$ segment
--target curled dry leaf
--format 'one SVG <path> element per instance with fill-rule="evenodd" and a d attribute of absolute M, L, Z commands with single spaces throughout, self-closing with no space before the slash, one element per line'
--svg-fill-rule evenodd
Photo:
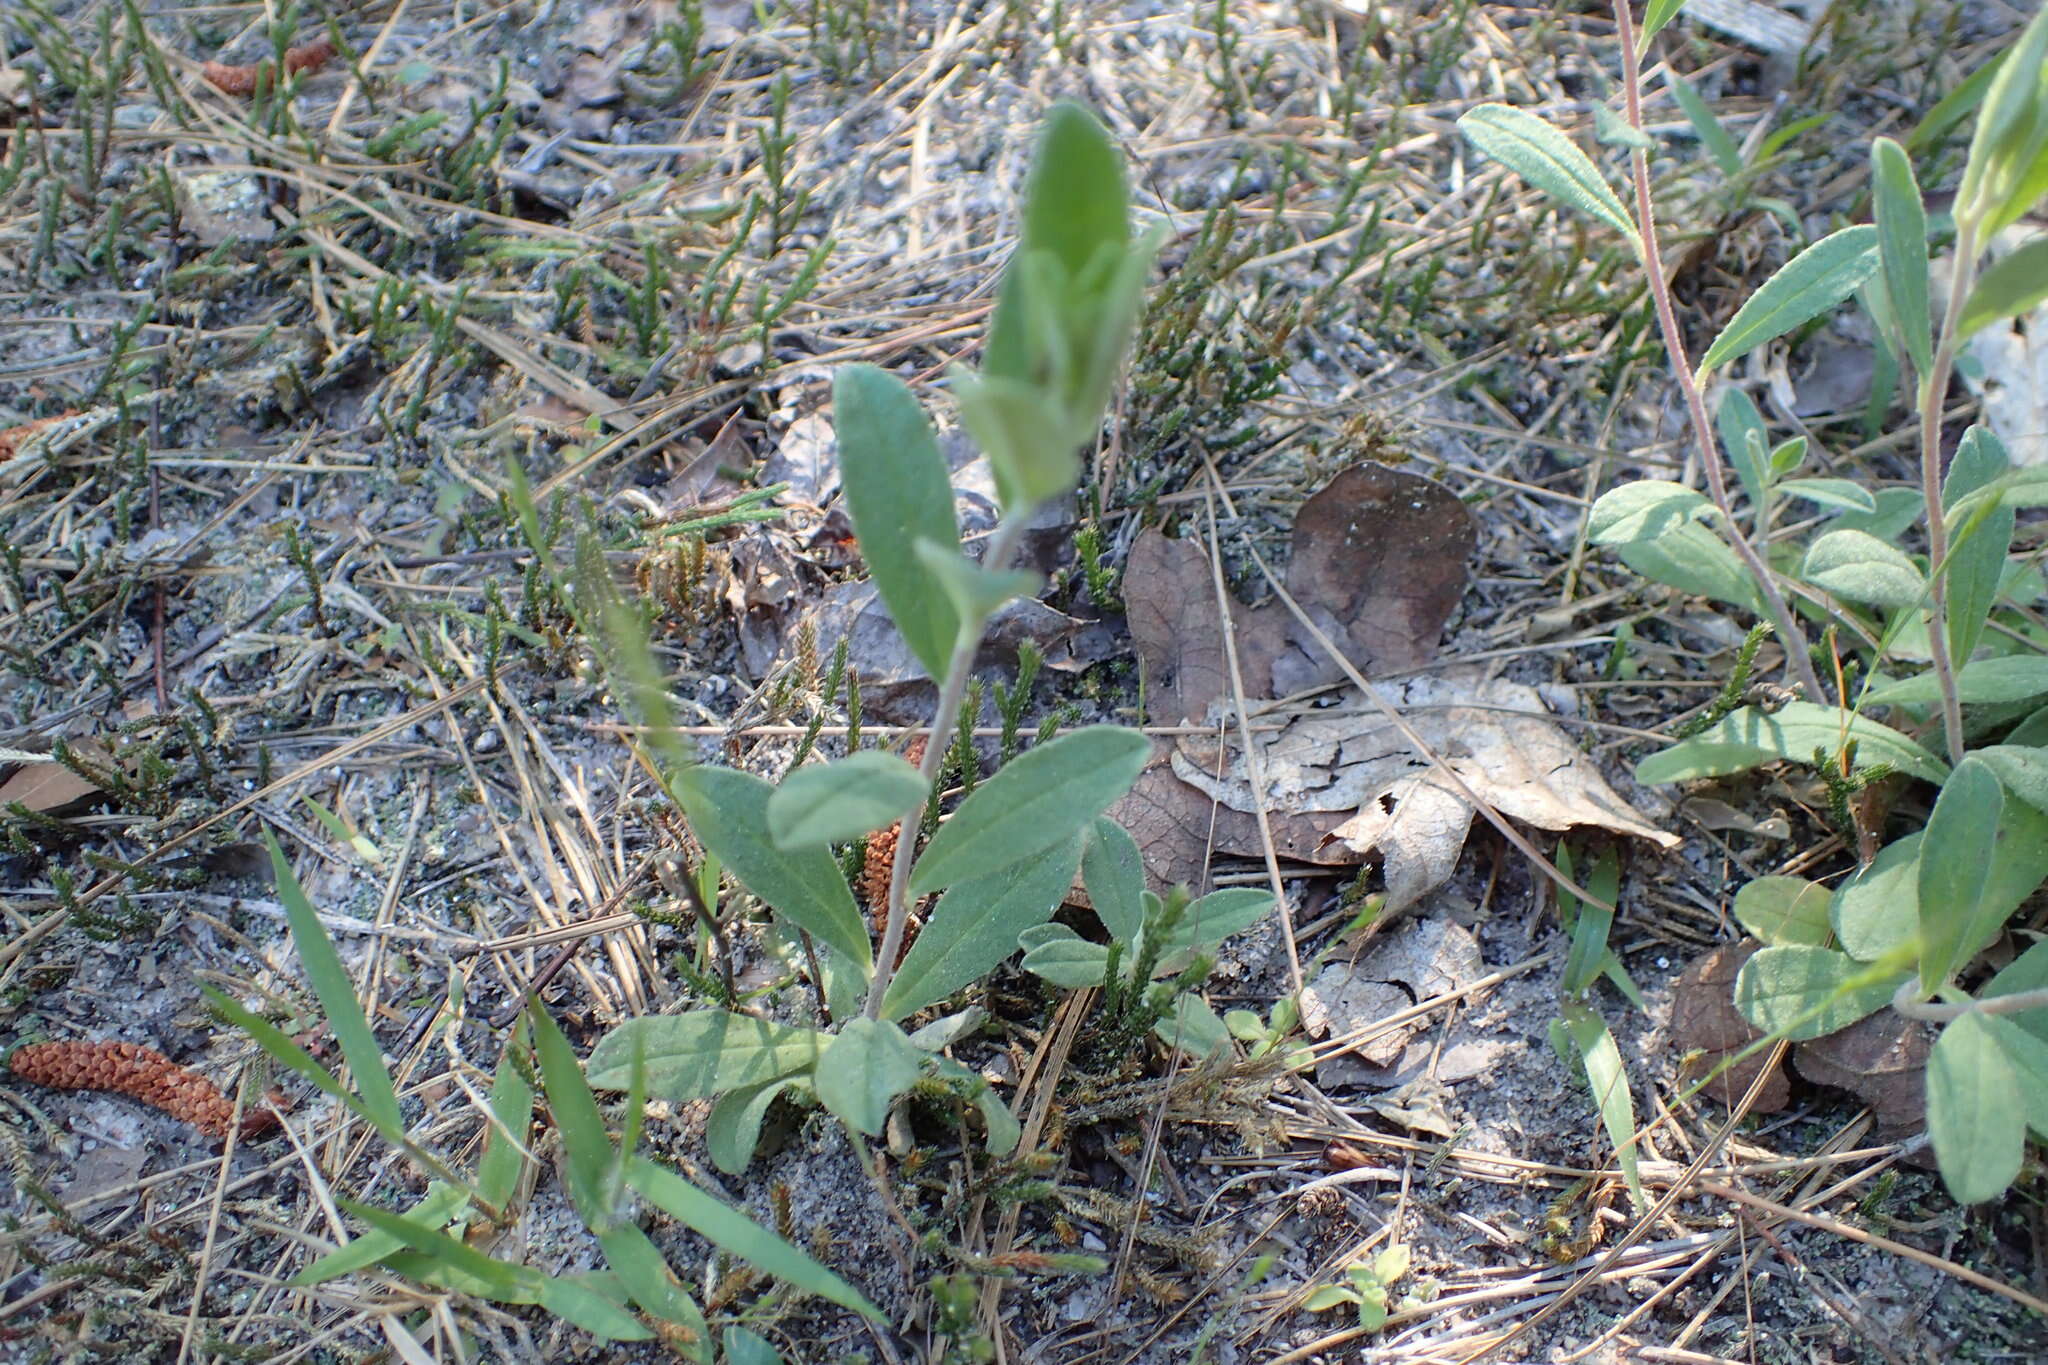
<path fill-rule="evenodd" d="M 1172 760 L 1176 776 L 1235 810 L 1254 811 L 1262 798 L 1270 808 L 1322 817 L 1328 843 L 1341 845 L 1358 858 L 1377 852 L 1383 859 L 1388 899 L 1383 917 L 1400 912 L 1443 881 L 1455 867 L 1475 810 L 1467 799 L 1377 708 L 1353 699 L 1338 706 L 1295 714 L 1279 730 L 1255 733 L 1264 791 L 1254 791 L 1252 766 L 1234 734 L 1219 746 L 1208 736 L 1183 738 Z M 1634 836 L 1670 850 L 1680 840 L 1654 827 L 1612 789 L 1592 762 L 1553 722 L 1535 689 L 1465 668 L 1373 686 L 1382 700 L 1401 713 L 1418 736 L 1475 794 L 1512 820 L 1555 832 L 1588 825 Z"/>
<path fill-rule="evenodd" d="M 197 1072 L 174 1063 L 156 1050 L 128 1042 L 61 1041 L 25 1045 L 15 1050 L 10 1060 L 11 1069 L 25 1081 L 53 1088 L 106 1091 L 133 1097 L 193 1126 L 211 1138 L 225 1138 L 234 1122 L 234 1104 L 214 1082 Z M 267 1108 L 244 1113 L 240 1130 L 242 1138 L 255 1138 L 279 1126 L 277 1116 Z"/>

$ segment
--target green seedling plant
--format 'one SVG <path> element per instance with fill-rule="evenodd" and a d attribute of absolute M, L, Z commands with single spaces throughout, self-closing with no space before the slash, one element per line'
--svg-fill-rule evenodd
<path fill-rule="evenodd" d="M 1093 1032 L 1095 1053 L 1107 1057 L 1123 1057 L 1149 1033 L 1201 1056 L 1225 1044 L 1233 1031 L 1195 992 L 1214 963 L 1210 953 L 1224 940 L 1258 922 L 1272 906 L 1271 893 L 1247 888 L 1227 888 L 1195 900 L 1176 887 L 1163 899 L 1145 888 L 1140 853 L 1130 834 L 1108 818 L 1097 818 L 1089 832 L 1081 867 L 1084 885 L 1097 916 L 1111 937 L 1107 945 L 1097 944 L 1058 922 L 1041 924 L 1021 933 L 1022 967 L 1052 984 L 1069 989 L 1098 988 L 1103 992 L 1099 1019 Z"/>
<path fill-rule="evenodd" d="M 1639 1174 L 1632 1095 L 1618 1045 L 1607 1022 L 1590 1000 L 1594 985 L 1604 976 L 1638 1009 L 1646 1008 L 1643 996 L 1609 945 L 1614 905 L 1618 904 L 1620 869 L 1618 854 L 1611 848 L 1592 866 L 1584 886 L 1593 896 L 1584 900 L 1560 886 L 1557 893 L 1560 922 L 1570 944 L 1561 984 L 1559 1015 L 1548 1027 L 1552 1048 L 1586 1083 L 1637 1210 L 1647 1209 Z M 1570 848 L 1560 844 L 1556 864 L 1567 879 L 1577 876 Z"/>
<path fill-rule="evenodd" d="M 1927 1067 L 1928 1130 L 1946 1185 L 1964 1203 L 1995 1198 L 2019 1175 L 2028 1134 L 2048 1141 L 2048 943 L 2035 943 L 1993 974 L 1979 960 L 2048 874 L 2048 648 L 2036 618 L 2002 605 L 2041 594 L 2040 571 L 2011 551 L 2016 509 L 2048 503 L 2048 467 L 2012 468 L 1997 437 L 1973 425 L 1943 469 L 1940 417 L 1961 344 L 1975 331 L 2048 299 L 2048 242 L 2036 241 L 1994 261 L 1991 242 L 2048 193 L 2048 13 L 2035 15 L 1991 74 L 1974 77 L 1928 116 L 1945 131 L 1975 113 L 1975 128 L 1950 215 L 1929 214 L 1908 148 L 1935 149 L 1940 134 L 1875 140 L 1870 151 L 1873 223 L 1843 227 L 1806 246 L 1756 290 L 1694 364 L 1688 360 L 1656 245 L 1646 135 L 1628 141 L 1632 207 L 1564 133 L 1525 111 L 1485 104 L 1459 120 L 1468 139 L 1535 186 L 1627 239 L 1643 263 L 1668 355 L 1687 404 L 1707 491 L 1664 480 L 1637 480 L 1603 494 L 1589 512 L 1587 535 L 1646 578 L 1761 616 L 1783 650 L 1793 686 L 1736 708 L 1638 765 L 1638 780 L 1659 783 L 1728 775 L 1775 762 L 1815 766 L 1840 817 L 1856 818 L 1848 797 L 1880 775 L 1910 778 L 1936 791 L 1923 827 L 1886 843 L 1883 829 L 1843 829 L 1864 848 L 1859 869 L 1835 890 L 1777 877 L 1743 888 L 1736 916 L 1765 943 L 1739 975 L 1735 1003 L 1768 1042 L 1822 1036 L 1886 1007 L 1941 1028 Z M 1852 478 L 1806 476 L 1807 436 L 1774 441 L 1753 401 L 1729 384 L 1709 419 L 1706 386 L 1745 354 L 1819 320 L 1853 295 L 1876 323 L 1914 401 L 1919 487 L 1873 491 Z M 1648 38 L 1677 12 L 1677 0 L 1654 0 L 1637 35 L 1627 3 L 1614 6 L 1624 50 L 1625 127 L 1642 135 L 1641 62 Z M 1930 274 L 1930 242 L 1946 235 L 1953 262 L 1944 306 Z M 1795 535 L 1778 521 L 1792 503 L 1814 524 Z"/>
<path fill-rule="evenodd" d="M 1406 1244 L 1396 1243 L 1382 1249 L 1368 1260 L 1361 1260 L 1345 1269 L 1346 1283 L 1321 1285 L 1304 1300 L 1303 1307 L 1314 1313 L 1348 1305 L 1355 1307 L 1361 1329 L 1368 1333 L 1376 1333 L 1385 1327 L 1396 1306 L 1392 1300 L 1392 1286 L 1408 1273 L 1412 1259 L 1411 1250 Z"/>
<path fill-rule="evenodd" d="M 656 769 L 697 839 L 735 882 L 813 946 L 833 1026 L 808 1026 L 716 1008 L 627 1021 L 600 1040 L 587 1063 L 593 1086 L 625 1090 L 643 1068 L 648 1094 L 673 1102 L 709 1098 L 708 1137 L 714 1163 L 731 1172 L 749 1163 L 767 1108 L 783 1093 L 811 1097 L 858 1135 L 878 1136 L 899 1100 L 950 1096 L 980 1112 L 992 1154 L 1014 1150 L 1020 1125 L 983 1079 L 940 1051 L 974 1024 L 978 1010 L 941 1016 L 910 1032 L 904 1024 L 987 977 L 1053 916 L 1081 866 L 1136 854 L 1127 834 L 1098 817 L 1132 786 L 1150 751 L 1136 730 L 1098 724 L 1037 742 L 979 781 L 914 853 L 906 834 L 891 867 L 880 945 L 873 944 L 836 851 L 893 826 L 918 830 L 940 784 L 986 622 L 999 605 L 1038 586 L 1009 565 L 1033 511 L 1079 484 L 1081 447 L 1097 437 L 1129 344 L 1158 239 L 1132 236 L 1122 156 L 1090 113 L 1062 104 L 1049 114 L 1024 199 L 1021 242 L 1002 281 L 980 369 L 950 376 L 962 423 L 990 459 L 1003 516 L 977 560 L 962 551 L 947 472 L 931 425 L 909 387 L 879 367 L 849 366 L 834 381 L 835 416 L 847 505 L 873 581 L 908 646 L 939 686 L 920 766 L 878 749 L 798 766 L 778 783 L 692 760 L 668 728 L 666 695 L 636 612 L 617 597 L 598 555 L 579 555 L 577 590 L 619 697 L 642 719 Z M 1157 960 L 1211 943 L 1195 932 L 1252 922 L 1272 898 L 1227 892 L 1182 908 L 1183 939 L 1159 944 Z M 1123 943 L 1137 942 L 1145 914 L 1134 860 L 1112 888 Z M 936 896 L 914 944 L 903 952 L 909 907 Z M 1133 981 L 1132 995 L 1150 1001 L 1149 981 Z"/>
<path fill-rule="evenodd" d="M 505 1045 L 487 1102 L 485 1150 L 467 1175 L 413 1138 L 402 1116 L 399 1096 L 341 958 L 275 840 L 266 836 L 280 900 L 309 982 L 349 1071 L 345 1082 L 274 1025 L 209 986 L 205 992 L 219 1014 L 248 1033 L 271 1058 L 327 1093 L 430 1177 L 426 1193 L 402 1214 L 343 1196 L 336 1203 L 368 1229 L 309 1265 L 290 1282 L 306 1288 L 373 1267 L 437 1288 L 499 1303 L 536 1305 L 608 1342 L 665 1338 L 682 1357 L 711 1364 L 713 1340 L 702 1313 L 637 1220 L 641 1206 L 659 1210 L 784 1283 L 877 1319 L 882 1314 L 855 1289 L 786 1241 L 636 1150 L 645 1089 L 643 1068 L 633 1067 L 622 1135 L 615 1143 L 574 1052 L 544 1009 L 528 1008 Z M 537 1080 L 565 1154 L 570 1201 L 602 1249 L 609 1270 L 560 1276 L 491 1256 L 476 1244 L 480 1234 L 509 1227 L 536 1173 L 531 1147 Z M 460 978 L 451 983 L 451 1008 L 460 1001 Z"/>

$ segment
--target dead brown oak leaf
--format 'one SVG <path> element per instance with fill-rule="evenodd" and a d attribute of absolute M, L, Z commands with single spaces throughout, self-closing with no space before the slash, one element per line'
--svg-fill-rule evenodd
<path fill-rule="evenodd" d="M 1367 698 L 1339 695 L 1334 705 L 1255 710 L 1257 765 L 1250 762 L 1230 714 L 1228 666 L 1208 555 L 1200 545 L 1147 532 L 1134 543 L 1125 582 L 1131 628 L 1160 720 L 1213 721 L 1216 735 L 1185 737 L 1164 756 L 1171 778 L 1153 770 L 1111 814 L 1131 828 L 1155 876 L 1197 882 L 1208 851 L 1263 856 L 1253 812 L 1267 810 L 1278 855 L 1327 864 L 1381 858 L 1387 893 L 1381 924 L 1412 905 L 1454 871 L 1476 809 L 1469 797 Z M 1296 525 L 1286 585 L 1307 616 L 1369 676 L 1418 668 L 1434 659 L 1443 627 L 1462 596 L 1476 535 L 1468 511 L 1448 490 L 1421 476 L 1364 463 L 1345 470 L 1304 504 Z M 1373 684 L 1380 701 L 1400 712 L 1427 747 L 1470 791 L 1512 820 L 1554 832 L 1590 825 L 1641 838 L 1668 849 L 1679 843 L 1627 804 L 1555 723 L 1535 690 L 1468 667 Z M 1251 609 L 1229 603 L 1247 699 L 1278 697 L 1319 686 L 1343 675 L 1282 602 Z"/>
<path fill-rule="evenodd" d="M 193 1126 L 212 1139 L 224 1138 L 234 1123 L 234 1104 L 214 1082 L 197 1072 L 174 1063 L 154 1049 L 128 1042 L 57 1041 L 24 1045 L 13 1052 L 9 1066 L 24 1081 L 52 1088 L 113 1092 L 135 1098 Z M 258 1137 L 278 1127 L 278 1117 L 267 1108 L 244 1113 L 239 1134 L 245 1139 Z"/>

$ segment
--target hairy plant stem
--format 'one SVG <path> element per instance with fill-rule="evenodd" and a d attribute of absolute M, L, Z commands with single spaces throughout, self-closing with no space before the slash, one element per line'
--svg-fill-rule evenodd
<path fill-rule="evenodd" d="M 1966 753 L 1955 668 L 1961 662 L 1950 659 L 1946 591 L 1949 544 L 1943 503 L 1940 452 L 1941 410 L 1959 342 L 1960 318 L 1975 275 L 1978 224 L 1974 218 L 1958 222 L 1954 253 L 1955 265 L 1935 350 L 1927 373 L 1923 375 L 1916 395 L 1919 421 L 1921 479 L 1928 520 L 1931 618 L 1929 636 L 1931 660 L 1941 694 L 1944 732 L 1950 763 L 1959 762 Z"/>
<path fill-rule="evenodd" d="M 907 888 L 918 816 L 929 798 L 923 797 L 902 816 L 904 832 L 893 860 L 887 900 L 887 919 L 874 973 L 863 1011 L 868 1019 L 877 1019 L 885 993 L 894 973 L 907 921 Z M 928 788 L 934 783 L 943 764 L 981 640 L 981 625 L 957 642 L 942 683 L 919 771 Z M 1006 570 L 1031 510 L 1022 507 L 1009 513 L 992 535 L 982 561 L 983 569 L 995 574 Z"/>
<path fill-rule="evenodd" d="M 1629 153 L 1636 203 L 1637 243 L 1673 373 L 1682 389 L 1701 454 L 1711 497 L 1725 524 L 1727 537 L 1756 582 L 1787 657 L 1787 664 L 1811 701 L 1824 704 L 1827 698 L 1808 653 L 1807 643 L 1768 565 L 1734 519 L 1726 471 L 1696 375 L 1684 346 L 1658 248 L 1646 152 L 1638 146 Z M 1642 133 L 1640 66 L 1628 0 L 1614 0 L 1622 52 L 1626 115 L 1629 126 Z"/>

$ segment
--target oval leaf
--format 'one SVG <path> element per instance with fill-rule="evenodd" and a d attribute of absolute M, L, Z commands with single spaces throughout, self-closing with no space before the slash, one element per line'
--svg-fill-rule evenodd
<path fill-rule="evenodd" d="M 1910 160 L 1900 144 L 1881 136 L 1872 143 L 1871 160 L 1875 221 L 1878 229 L 1881 267 L 1889 301 L 1908 353 L 1919 373 L 1927 373 L 1933 355 L 1928 292 L 1928 253 L 1925 210 Z"/>
<path fill-rule="evenodd" d="M 918 1082 L 928 1056 L 912 1043 L 895 1023 L 862 1016 L 845 1024 L 819 1061 L 813 1084 L 818 1099 L 831 1113 L 855 1129 L 871 1137 L 880 1134 L 892 1102 Z"/>
<path fill-rule="evenodd" d="M 1569 138 L 1545 121 L 1522 110 L 1501 104 L 1484 104 L 1469 111 L 1458 120 L 1459 128 L 1476 147 L 1509 167 L 1533 185 L 1575 209 L 1609 225 L 1626 236 L 1635 236 L 1635 226 L 1621 203 L 1588 158 Z"/>
<path fill-rule="evenodd" d="M 1712 506 L 1704 494 L 1669 481 L 1644 479 L 1619 486 L 1600 496 L 1588 513 L 1587 540 L 1596 545 L 1621 544 L 1658 539 L 1690 522 L 1693 518 Z"/>
<path fill-rule="evenodd" d="M 1218 944 L 1229 937 L 1251 927 L 1264 918 L 1275 902 L 1271 891 L 1241 887 L 1216 891 L 1193 902 L 1160 948 L 1163 958 L 1191 949 Z"/>
<path fill-rule="evenodd" d="M 1958 671 L 1955 680 L 1960 701 L 1968 703 L 2008 703 L 2048 694 L 2048 655 L 2018 655 L 1972 660 Z M 1932 703 L 1940 699 L 1939 679 L 1932 671 L 1872 689 L 1864 698 L 1865 704 Z"/>
<path fill-rule="evenodd" d="M 1812 244 L 1773 275 L 1749 298 L 1706 352 L 1699 366 L 1701 375 L 1813 319 L 1845 299 L 1879 270 L 1876 226 L 1860 225 L 1840 230 Z"/>
<path fill-rule="evenodd" d="M 2003 1193 L 2018 1174 L 2023 1155 L 2026 1119 L 2017 1076 L 1991 1029 L 1975 1014 L 1965 1014 L 1945 1027 L 1931 1050 L 1927 1066 L 1927 1123 L 1944 1181 L 1955 1200 L 1966 1204 L 1986 1201 Z"/>
<path fill-rule="evenodd" d="M 770 832 L 767 806 L 776 789 L 758 777 L 725 768 L 699 764 L 677 775 L 672 785 L 698 839 L 744 887 L 785 918 L 865 970 L 873 961 L 866 924 L 832 855 L 823 846 L 789 852 L 777 846 Z"/>
<path fill-rule="evenodd" d="M 1966 756 L 1943 785 L 1924 830 L 1918 881 L 1921 988 L 1932 993 L 1965 964 L 2002 925 L 2007 907 L 1989 906 L 1995 919 L 1985 923 L 1985 892 L 1998 848 L 2004 797 L 1995 773 L 1981 758 Z"/>
<path fill-rule="evenodd" d="M 1840 529 L 1821 535 L 1809 549 L 1799 573 L 1809 584 L 1851 601 L 1889 607 L 1909 607 L 1919 601 L 1926 589 L 1924 577 L 1912 559 L 1889 544 L 1860 530 Z"/>
<path fill-rule="evenodd" d="M 1987 764 L 1997 776 L 2005 792 L 2038 810 L 2048 812 L 2048 749 L 2030 746 L 1998 745 L 1974 751 L 1974 755 Z"/>
<path fill-rule="evenodd" d="M 969 878 L 982 878 L 1071 838 L 1128 791 L 1149 756 L 1152 743 L 1140 732 L 1119 727 L 1093 726 L 1066 735 L 1024 753 L 975 789 L 931 840 L 912 872 L 910 892 L 921 896 Z"/>
<path fill-rule="evenodd" d="M 1918 933 L 1918 899 L 1919 859 L 1924 833 L 1917 831 L 1883 847 L 1869 864 L 1860 868 L 1838 887 L 1830 907 L 1830 921 L 1841 948 L 1858 961 L 1872 962 L 1912 945 Z"/>
<path fill-rule="evenodd" d="M 1755 708 L 1741 708 L 1701 735 L 1681 742 L 1638 763 L 1636 779 L 1646 785 L 1737 773 L 1775 759 L 1810 764 L 1816 748 L 1834 752 L 1846 738 L 1858 741 L 1857 759 L 1864 765 L 1881 761 L 1918 778 L 1939 783 L 1947 773 L 1946 764 L 1899 732 L 1863 716 L 1847 715 L 1838 708 L 1795 700 L 1771 715 Z"/>
<path fill-rule="evenodd" d="M 1082 870 L 1084 886 L 1096 914 L 1111 936 L 1127 944 L 1135 944 L 1143 922 L 1144 865 L 1135 841 L 1123 827 L 1107 817 L 1098 817 L 1091 825 L 1083 857 Z"/>
<path fill-rule="evenodd" d="M 900 1018 L 941 1000 L 986 975 L 1016 950 L 1020 933 L 1051 918 L 1072 882 L 1080 859 L 1079 839 L 1070 835 L 1068 841 L 990 875 L 959 882 L 944 894 L 890 983 L 882 1005 L 888 1018 Z"/>
<path fill-rule="evenodd" d="M 805 766 L 790 773 L 766 801 L 766 818 L 770 837 L 778 848 L 788 851 L 842 842 L 892 825 L 925 799 L 930 789 L 916 768 L 894 753 L 866 749 L 831 763 Z"/>
<path fill-rule="evenodd" d="M 729 1175 L 740 1175 L 751 1162 L 764 1120 L 776 1097 L 799 1082 L 797 1077 L 788 1076 L 729 1091 L 718 1098 L 705 1121 L 706 1146 L 715 1167 Z"/>
<path fill-rule="evenodd" d="M 859 545 L 877 589 L 908 646 L 933 678 L 943 677 L 959 633 L 959 618 L 949 599 L 930 590 L 913 548 L 920 539 L 957 551 L 958 537 L 954 497 L 944 460 L 922 406 L 900 380 L 870 364 L 843 367 L 834 378 L 834 421 L 846 501 Z"/>
<path fill-rule="evenodd" d="M 1966 302 L 1959 328 L 1959 335 L 1966 337 L 2000 319 L 2030 312 L 2048 298 L 2048 237 L 2041 236 L 2000 259 L 1982 272 Z"/>
<path fill-rule="evenodd" d="M 1818 504 L 1870 515 L 1877 514 L 1878 504 L 1874 495 L 1859 484 L 1847 479 L 1816 477 L 1812 478 L 1785 480 L 1776 485 L 1777 491 L 1787 497 L 1798 498 Z M 1915 515 L 1919 505 L 1916 497 L 1912 504 Z"/>
<path fill-rule="evenodd" d="M 1802 1042 L 1845 1028 L 1888 1004 L 1906 974 L 1881 972 L 1831 949 L 1798 945 L 1761 948 L 1745 962 L 1738 976 L 1734 1003 L 1751 1025 L 1770 1034 Z"/>
<path fill-rule="evenodd" d="M 1061 925 L 1047 924 L 1025 934 L 1019 940 L 1025 951 L 1020 966 L 1061 988 L 1079 989 L 1104 985 L 1108 958 L 1108 948 L 1088 941 Z"/>
<path fill-rule="evenodd" d="M 1831 938 L 1830 905 L 1833 892 L 1826 886 L 1791 876 L 1766 876 L 1747 883 L 1737 893 L 1734 904 L 1734 917 L 1750 934 L 1768 945 L 1800 944 L 1823 947 Z"/>
<path fill-rule="evenodd" d="M 588 1083 L 596 1089 L 623 1090 L 629 1088 L 635 1050 L 641 1055 L 648 1095 L 673 1102 L 709 1097 L 812 1069 L 820 1053 L 820 1035 L 814 1031 L 720 1010 L 701 1010 L 678 1016 L 651 1016 L 626 1021 L 598 1040 L 585 1067 Z"/>

